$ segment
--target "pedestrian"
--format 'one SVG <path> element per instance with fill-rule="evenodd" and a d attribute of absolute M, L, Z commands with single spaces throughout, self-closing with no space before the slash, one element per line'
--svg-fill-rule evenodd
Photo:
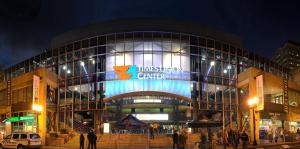
<path fill-rule="evenodd" d="M 269 137 L 269 142 L 272 143 L 273 141 L 273 134 L 271 130 L 268 137 Z"/>
<path fill-rule="evenodd" d="M 201 140 L 200 144 L 202 144 L 200 146 L 202 147 L 199 149 L 206 149 L 206 145 L 207 139 L 206 135 L 204 131 L 201 132 L 201 138 L 200 136 Z M 211 149 L 211 148 L 210 147 L 210 149 Z"/>
<path fill-rule="evenodd" d="M 92 131 L 90 130 L 87 136 L 88 140 L 88 149 L 93 149 L 93 145 L 94 139 L 93 141 L 94 137 Z"/>
<path fill-rule="evenodd" d="M 224 149 L 226 149 L 228 144 L 228 135 L 227 130 L 224 130 L 223 137 L 223 143 Z"/>
<path fill-rule="evenodd" d="M 95 132 L 93 134 L 93 145 L 94 149 L 98 148 L 96 147 L 97 137 L 97 136 Z"/>
<path fill-rule="evenodd" d="M 211 128 L 208 128 L 208 137 L 209 145 L 209 149 L 212 149 L 213 147 L 213 143 L 212 142 L 213 138 L 212 140 L 213 134 Z"/>
<path fill-rule="evenodd" d="M 149 128 L 150 134 L 150 139 L 154 139 L 154 129 L 152 123 Z"/>
<path fill-rule="evenodd" d="M 228 144 L 233 145 L 233 131 L 230 127 L 230 129 L 228 133 Z"/>
<path fill-rule="evenodd" d="M 81 133 L 80 138 L 80 149 L 84 149 L 84 143 L 85 139 L 83 133 Z"/>
<path fill-rule="evenodd" d="M 233 134 L 233 147 L 234 149 L 238 149 L 239 141 L 239 137 L 240 139 L 239 134 L 239 132 L 238 131 L 234 131 Z"/>
<path fill-rule="evenodd" d="M 187 135 L 185 131 L 183 130 L 181 130 L 181 132 L 178 137 L 178 149 L 185 149 L 187 139 Z"/>
<path fill-rule="evenodd" d="M 247 149 L 248 147 L 249 138 L 245 131 L 244 130 L 241 136 L 242 144 L 242 149 Z"/>
<path fill-rule="evenodd" d="M 300 132 L 300 129 L 298 127 L 297 129 L 297 133 L 299 136 Z"/>
<path fill-rule="evenodd" d="M 174 130 L 172 131 L 174 131 L 172 136 L 173 140 L 173 149 L 175 148 L 175 144 L 177 149 L 178 149 L 178 134 L 176 129 L 174 127 Z"/>

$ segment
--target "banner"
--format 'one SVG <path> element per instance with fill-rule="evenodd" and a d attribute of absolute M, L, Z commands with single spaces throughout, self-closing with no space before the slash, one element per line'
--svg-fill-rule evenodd
<path fill-rule="evenodd" d="M 39 95 L 40 81 L 40 77 L 35 75 L 33 75 L 33 104 L 39 104 Z"/>
<path fill-rule="evenodd" d="M 263 75 L 260 75 L 256 77 L 256 90 L 258 101 L 257 109 L 258 111 L 263 110 L 264 110 L 264 97 L 263 82 Z"/>

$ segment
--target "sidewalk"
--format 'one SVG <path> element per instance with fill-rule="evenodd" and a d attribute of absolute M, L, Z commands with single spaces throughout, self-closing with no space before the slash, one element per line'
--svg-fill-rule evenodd
<path fill-rule="evenodd" d="M 290 145 L 299 144 L 300 142 L 300 141 L 295 141 L 297 142 L 282 142 L 276 143 L 264 144 L 260 144 L 256 146 L 250 145 L 247 147 L 250 149 L 262 148 L 267 147 L 277 146 L 284 145 Z"/>
<path fill-rule="evenodd" d="M 248 145 L 248 149 L 255 149 L 262 148 L 262 149 L 266 147 L 278 146 L 285 145 L 291 145 L 300 144 L 300 141 L 296 141 L 298 142 L 287 142 L 271 143 L 263 144 L 259 144 L 256 146 L 250 145 L 252 144 Z M 216 144 L 215 149 L 224 149 L 224 146 L 222 145 L 217 145 Z M 234 147 L 230 146 L 228 147 L 225 148 L 227 149 L 231 149 Z M 241 149 L 242 149 L 241 143 L 238 148 Z"/>

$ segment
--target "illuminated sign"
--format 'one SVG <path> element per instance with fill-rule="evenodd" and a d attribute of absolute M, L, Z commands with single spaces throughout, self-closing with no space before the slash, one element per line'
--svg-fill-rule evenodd
<path fill-rule="evenodd" d="M 145 121 L 152 120 L 158 121 L 161 120 L 169 120 L 169 115 L 167 114 L 134 114 L 134 116 L 140 120 L 147 120 Z"/>
<path fill-rule="evenodd" d="M 29 120 L 33 120 L 35 118 L 32 116 L 22 116 L 24 117 L 20 117 L 20 121 Z"/>
<path fill-rule="evenodd" d="M 138 67 L 135 65 L 129 66 L 131 65 L 127 65 L 123 66 L 113 66 L 114 69 L 118 79 L 122 80 L 137 79 L 144 80 L 142 79 L 146 79 L 165 80 L 168 75 L 172 75 L 172 73 L 182 73 L 183 71 L 183 69 L 178 67 L 171 67 L 153 66 L 142 66 Z"/>
<path fill-rule="evenodd" d="M 33 75 L 33 104 L 35 104 L 39 103 L 39 96 L 40 82 L 40 77 L 35 75 Z"/>
<path fill-rule="evenodd" d="M 135 98 L 134 103 L 161 103 L 161 100 L 159 99 L 136 99 Z"/>
<path fill-rule="evenodd" d="M 35 118 L 32 116 L 24 116 L 20 117 L 11 117 L 3 121 L 6 122 L 15 122 L 28 120 L 32 120 Z"/>

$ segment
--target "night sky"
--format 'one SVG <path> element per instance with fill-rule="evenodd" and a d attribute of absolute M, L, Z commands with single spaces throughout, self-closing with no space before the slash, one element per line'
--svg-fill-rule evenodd
<path fill-rule="evenodd" d="M 270 58 L 278 47 L 282 46 L 285 41 L 292 40 L 300 42 L 300 1 L 296 1 L 252 0 L 233 0 L 229 1 L 221 0 L 208 0 L 204 1 L 198 0 L 152 0 L 150 1 L 142 0 L 62 0 L 0 0 L 0 68 L 5 68 L 31 57 L 48 48 L 50 44 L 52 37 L 64 32 L 92 23 L 107 20 L 122 18 L 132 18 L 151 17 L 166 18 L 193 21 L 205 25 L 211 26 L 229 32 L 233 33 L 241 37 L 244 47 L 260 55 Z"/>

